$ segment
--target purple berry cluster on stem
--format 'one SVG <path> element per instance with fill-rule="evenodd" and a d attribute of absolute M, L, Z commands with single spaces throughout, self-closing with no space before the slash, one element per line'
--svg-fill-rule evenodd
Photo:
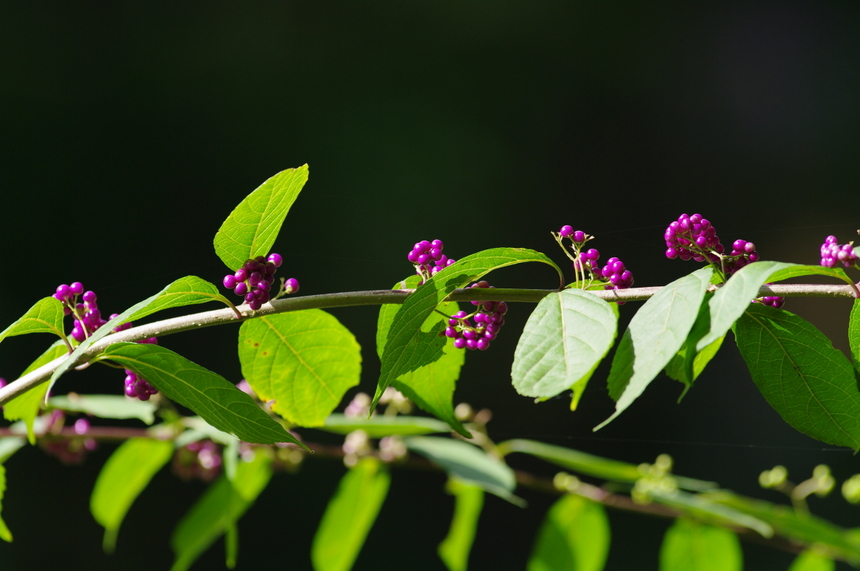
<path fill-rule="evenodd" d="M 260 256 L 247 260 L 243 264 L 234 274 L 229 274 L 224 277 L 222 282 L 225 287 L 232 290 L 237 295 L 243 298 L 244 302 L 248 304 L 251 310 L 255 311 L 260 309 L 262 305 L 278 297 L 280 293 L 273 297 L 270 292 L 275 280 L 275 274 L 277 270 L 283 263 L 283 257 L 276 253 L 271 253 L 268 257 Z M 286 294 L 296 293 L 299 289 L 299 282 L 294 278 L 287 278 L 282 285 L 282 292 Z"/>
<path fill-rule="evenodd" d="M 443 254 L 444 244 L 441 240 L 437 239 L 431 241 L 423 240 L 414 244 L 412 249 L 406 257 L 414 265 L 417 273 L 422 279 L 422 283 L 440 271 L 456 262 L 456 260 L 449 258 Z"/>
<path fill-rule="evenodd" d="M 482 350 L 488 349 L 491 341 L 495 338 L 505 321 L 504 316 L 507 312 L 508 308 L 506 303 L 502 301 L 471 301 L 473 305 L 477 306 L 477 310 L 472 315 L 464 311 L 459 311 L 448 320 L 448 326 L 444 332 L 447 337 L 454 339 L 454 346 L 459 349 Z M 492 288 L 487 282 L 482 280 L 474 284 L 469 288 Z"/>
<path fill-rule="evenodd" d="M 708 220 L 704 218 L 698 213 L 690 216 L 685 213 L 669 225 L 663 235 L 667 246 L 666 255 L 669 259 L 679 258 L 685 261 L 692 259 L 699 262 L 707 261 L 712 262 L 718 262 L 720 257 L 715 254 L 722 254 L 725 248 L 720 242 L 715 229 Z"/>
<path fill-rule="evenodd" d="M 751 263 L 758 261 L 760 257 L 753 242 L 746 241 L 739 238 L 732 243 L 732 249 L 729 255 L 724 258 L 724 264 L 726 276 L 730 276 L 743 267 Z"/>
<path fill-rule="evenodd" d="M 559 244 L 571 260 L 575 273 L 577 282 L 587 282 L 598 280 L 604 282 L 604 289 L 623 289 L 631 287 L 634 282 L 633 275 L 619 258 L 612 257 L 601 267 L 599 263 L 600 255 L 599 251 L 594 248 L 584 249 L 585 244 L 594 238 L 583 231 L 574 229 L 571 225 L 564 225 L 558 232 L 553 234 Z M 562 243 L 566 237 L 570 242 L 570 248 L 573 252 L 572 256 Z"/>
<path fill-rule="evenodd" d="M 821 258 L 820 265 L 824 267 L 834 268 L 841 263 L 845 268 L 849 268 L 857 264 L 858 257 L 854 250 L 853 243 L 839 244 L 836 236 L 830 235 L 825 240 L 820 249 Z"/>

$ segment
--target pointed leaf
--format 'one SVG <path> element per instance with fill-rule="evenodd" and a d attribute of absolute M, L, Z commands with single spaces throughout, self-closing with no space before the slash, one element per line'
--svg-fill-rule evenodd
<path fill-rule="evenodd" d="M 432 333 L 422 332 L 421 327 L 425 321 L 450 293 L 479 279 L 492 270 L 526 262 L 540 262 L 553 266 L 563 282 L 563 273 L 547 256 L 532 250 L 520 248 L 495 248 L 476 253 L 461 259 L 436 274 L 407 298 L 400 311 L 396 314 L 389 330 L 382 359 L 381 371 L 376 392 L 371 407 L 372 411 L 387 386 L 405 374 L 439 359 L 443 353 L 444 339 L 439 337 L 435 328 Z"/>
<path fill-rule="evenodd" d="M 137 399 L 131 399 L 117 395 L 81 395 L 74 393 L 49 398 L 48 405 L 65 411 L 78 412 L 102 418 L 121 419 L 129 419 L 136 418 L 149 425 L 153 423 L 155 419 L 156 404 L 151 401 L 141 401 Z"/>
<path fill-rule="evenodd" d="M 445 338 L 442 356 L 436 361 L 404 374 L 394 381 L 392 386 L 403 393 L 423 410 L 427 411 L 448 423 L 455 431 L 467 438 L 472 437 L 454 414 L 453 395 L 465 357 L 465 350 L 454 348 L 452 339 Z M 386 304 L 380 307 L 376 336 L 377 354 L 382 358 L 390 327 L 398 311 L 403 310 L 402 305 Z M 445 323 L 445 317 L 434 311 L 421 327 L 422 332 L 438 331 L 439 323 Z M 420 279 L 417 274 L 395 285 L 394 289 L 416 288 Z M 438 310 L 446 315 L 453 315 L 459 310 L 457 302 L 442 302 Z"/>
<path fill-rule="evenodd" d="M 384 465 L 374 458 L 365 456 L 342 479 L 337 490 L 328 505 L 315 535 L 311 550 L 311 558 L 315 571 L 349 571 L 354 563 L 375 520 L 388 492 L 390 477 Z"/>
<path fill-rule="evenodd" d="M 660 571 L 741 571 L 743 566 L 741 550 L 737 536 L 728 530 L 697 523 L 680 517 L 667 531 L 660 552 Z"/>
<path fill-rule="evenodd" d="M 780 270 L 771 275 L 768 281 L 776 282 L 798 277 L 813 275 L 821 275 L 836 278 L 852 286 L 853 282 L 848 276 L 843 268 L 829 268 L 821 266 L 811 265 L 800 265 L 790 264 L 790 267 Z"/>
<path fill-rule="evenodd" d="M 28 439 L 31 445 L 35 445 L 36 439 L 34 428 L 34 422 L 40 411 L 46 393 L 48 389 L 48 384 L 44 383 L 30 389 L 7 403 L 3 408 L 4 418 L 11 421 L 18 420 L 23 420 L 27 427 Z M 63 341 L 58 340 L 24 371 L 21 377 L 67 353 L 68 349 Z"/>
<path fill-rule="evenodd" d="M 608 381 L 610 396 L 616 400 L 616 412 L 593 430 L 598 430 L 613 420 L 631 404 L 670 361 L 683 345 L 696 319 L 713 271 L 711 267 L 704 267 L 665 286 L 645 303 L 632 319 L 622 339 L 614 357 Z"/>
<path fill-rule="evenodd" d="M 123 443 L 111 456 L 103 467 L 97 479 L 90 500 L 90 510 L 95 520 L 105 528 L 104 547 L 105 552 L 113 552 L 120 525 L 132 503 L 148 484 L 153 476 L 171 459 L 174 448 L 172 442 L 141 438 L 132 438 Z"/>
<path fill-rule="evenodd" d="M 849 346 L 855 370 L 860 375 L 860 299 L 855 299 L 853 303 L 849 318 L 848 335 Z"/>
<path fill-rule="evenodd" d="M 783 310 L 752 304 L 737 322 L 735 332 L 737 345 L 750 371 L 753 380 L 767 401 L 787 423 L 804 434 L 831 444 L 860 449 L 860 394 L 852 367 L 842 352 L 832 346 L 831 341 L 811 324 L 798 316 Z"/>
<path fill-rule="evenodd" d="M 361 370 L 361 357 L 360 348 L 351 332 L 330 314 L 318 309 L 311 309 L 268 316 L 246 321 L 241 326 L 239 336 L 239 355 L 243 375 L 262 401 L 271 401 L 272 410 L 293 424 L 306 427 L 321 426 L 340 402 L 348 389 L 359 383 Z"/>
<path fill-rule="evenodd" d="M 541 300 L 529 318 L 516 348 L 512 370 L 513 385 L 520 394 L 531 397 L 553 397 L 564 391 L 572 388 L 574 392 L 574 408 L 592 373 L 614 343 L 617 327 L 617 317 L 610 304 L 590 293 L 575 289 L 566 289 L 560 292 L 550 294 Z"/>
<path fill-rule="evenodd" d="M 222 377 L 161 346 L 151 344 L 119 343 L 108 346 L 103 355 L 140 375 L 170 399 L 192 410 L 214 427 L 247 442 L 266 444 L 273 444 L 277 442 L 291 442 L 304 446 L 268 415 L 246 394 Z"/>
<path fill-rule="evenodd" d="M 234 307 L 232 303 L 220 293 L 215 285 L 196 276 L 186 276 L 173 282 L 155 296 L 149 299 L 146 307 L 140 308 L 124 320 L 125 322 L 138 320 L 155 313 L 167 309 L 205 303 L 212 301 L 218 301 L 230 307 Z"/>
<path fill-rule="evenodd" d="M 708 301 L 714 294 L 706 294 L 705 301 L 700 308 L 699 313 L 682 347 L 666 367 L 665 371 L 667 375 L 685 385 L 685 389 L 680 398 L 679 402 L 696 379 L 721 346 L 724 336 L 719 338 L 699 351 L 696 349 L 698 342 L 711 330 L 711 315 Z"/>
<path fill-rule="evenodd" d="M 244 461 L 237 466 L 236 476 L 232 481 L 223 475 L 210 487 L 178 524 L 171 539 L 171 544 L 177 556 L 171 571 L 186 571 L 206 549 L 238 521 L 268 484 L 272 474 L 271 462 L 264 452 L 258 451 L 250 462 Z"/>
<path fill-rule="evenodd" d="M 2 517 L 2 500 L 5 492 L 6 486 L 5 468 L 1 462 L 0 465 L 0 539 L 1 539 L 7 542 L 12 542 L 13 538 L 11 532 Z"/>
<path fill-rule="evenodd" d="M 806 550 L 797 556 L 787 571 L 835 571 L 835 565 L 834 560 L 812 550 Z"/>
<path fill-rule="evenodd" d="M 456 479 L 449 479 L 446 486 L 447 492 L 455 496 L 455 511 L 448 534 L 440 544 L 437 550 L 440 558 L 450 571 L 467 571 L 469 554 L 475 537 L 479 517 L 483 506 L 484 492 L 481 487 L 463 482 Z"/>
<path fill-rule="evenodd" d="M 33 306 L 20 318 L 0 333 L 0 342 L 7 337 L 33 333 L 52 333 L 65 340 L 63 324 L 64 313 L 62 303 L 54 297 L 47 297 L 40 300 Z"/>
<path fill-rule="evenodd" d="M 610 541 L 610 531 L 608 519 L 601 505 L 576 495 L 567 494 L 558 500 L 550 509 L 543 523 L 527 567 L 528 571 L 553 571 L 557 570 L 598 571 L 603 569 L 608 554 Z"/>
<path fill-rule="evenodd" d="M 308 164 L 301 167 L 284 170 L 270 178 L 243 200 L 231 213 L 215 235 L 214 244 L 216 255 L 232 270 L 236 270 L 248 259 L 268 254 L 278 234 L 288 212 L 308 178 Z"/>
<path fill-rule="evenodd" d="M 324 425 L 318 428 L 325 431 L 345 435 L 356 430 L 362 430 L 371 438 L 380 438 L 393 435 L 409 436 L 436 433 L 445 433 L 449 431 L 449 425 L 432 418 L 400 415 L 394 416 L 387 416 L 375 415 L 369 419 L 349 417 L 342 414 L 332 414 L 326 420 Z"/>
<path fill-rule="evenodd" d="M 15 436 L 8 436 L 0 438 L 0 465 L 26 444 L 26 440 L 23 438 Z"/>
<path fill-rule="evenodd" d="M 511 494 L 517 484 L 514 473 L 506 464 L 488 456 L 485 452 L 473 445 L 463 441 L 447 438 L 418 436 L 405 439 L 405 443 L 408 449 L 422 455 L 443 469 L 451 476 L 479 486 L 485 490 L 518 505 L 523 505 L 523 501 Z"/>

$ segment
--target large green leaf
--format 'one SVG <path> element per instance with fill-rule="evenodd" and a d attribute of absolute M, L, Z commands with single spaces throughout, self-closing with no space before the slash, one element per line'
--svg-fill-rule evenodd
<path fill-rule="evenodd" d="M 49 387 L 47 383 L 43 383 L 30 389 L 7 403 L 3 408 L 4 417 L 9 421 L 23 420 L 26 425 L 29 443 L 34 445 L 36 441 L 34 429 L 34 422 L 40 411 L 46 393 Z M 23 376 L 40 367 L 67 353 L 67 348 L 63 340 L 57 340 L 21 374 Z"/>
<path fill-rule="evenodd" d="M 440 544 L 437 551 L 440 558 L 450 571 L 466 571 L 468 564 L 468 558 L 473 543 L 480 514 L 483 506 L 484 492 L 480 486 L 473 485 L 451 477 L 446 486 L 448 492 L 455 496 L 455 508 L 449 532 Z"/>
<path fill-rule="evenodd" d="M 344 435 L 357 430 L 362 430 L 371 438 L 380 438 L 393 435 L 409 436 L 436 433 L 444 433 L 449 431 L 448 425 L 434 418 L 398 415 L 394 416 L 376 415 L 370 418 L 360 418 L 348 417 L 342 414 L 332 414 L 326 420 L 324 425 L 318 428 L 325 431 Z"/>
<path fill-rule="evenodd" d="M 621 341 L 614 357 L 608 381 L 609 393 L 616 402 L 616 412 L 594 429 L 597 430 L 609 423 L 628 407 L 645 389 L 656 376 L 662 371 L 684 344 L 697 316 L 713 272 L 712 268 L 704 267 L 663 287 L 643 305 L 632 319 Z"/>
<path fill-rule="evenodd" d="M 151 344 L 119 343 L 108 346 L 103 355 L 140 375 L 170 399 L 192 410 L 214 427 L 247 442 L 266 444 L 273 444 L 277 442 L 291 442 L 304 446 L 258 406 L 252 398 L 222 377 L 161 346 Z"/>
<path fill-rule="evenodd" d="M 558 570 L 599 571 L 603 569 L 608 554 L 610 541 L 610 531 L 608 519 L 601 505 L 576 495 L 567 494 L 558 500 L 550 509 L 542 525 L 528 565 L 528 571 L 554 571 Z"/>
<path fill-rule="evenodd" d="M 214 238 L 215 253 L 232 270 L 236 270 L 247 260 L 254 257 L 267 254 L 276 239 L 287 213 L 308 179 L 308 164 L 301 167 L 284 170 L 270 178 L 245 198 L 231 213 L 221 226 Z"/>
<path fill-rule="evenodd" d="M 856 372 L 860 375 L 860 299 L 855 299 L 850 313 L 848 331 L 848 339 L 854 367 Z"/>
<path fill-rule="evenodd" d="M 708 303 L 703 303 L 700 308 L 699 313 L 684 343 L 681 348 L 667 365 L 665 371 L 667 375 L 685 385 L 684 393 L 679 397 L 679 402 L 708 363 L 716 354 L 724 340 L 724 336 L 719 338 L 699 351 L 696 349 L 698 341 L 711 330 L 711 316 Z M 706 301 L 714 294 L 706 294 Z"/>
<path fill-rule="evenodd" d="M 111 456 L 103 467 L 97 479 L 90 500 L 90 510 L 95 520 L 106 529 L 103 544 L 106 552 L 113 552 L 120 526 L 130 506 L 148 484 L 153 476 L 169 461 L 175 448 L 171 442 L 142 438 L 132 438 L 123 443 Z"/>
<path fill-rule="evenodd" d="M 739 571 L 743 568 L 741 548 L 737 536 L 728 530 L 698 523 L 680 517 L 667 531 L 660 552 L 660 571 Z"/>
<path fill-rule="evenodd" d="M 177 557 L 170 571 L 185 571 L 217 539 L 222 535 L 229 532 L 233 533 L 232 541 L 236 542 L 235 527 L 237 522 L 268 484 L 272 474 L 271 461 L 263 451 L 255 453 L 253 460 L 240 462 L 237 467 L 235 477 L 231 480 L 223 475 L 210 487 L 178 524 L 171 538 L 171 544 Z"/>
<path fill-rule="evenodd" d="M 13 540 L 11 532 L 2 517 L 2 500 L 5 492 L 6 486 L 5 468 L 1 462 L 0 465 L 0 539 L 10 543 Z"/>
<path fill-rule="evenodd" d="M 835 564 L 833 560 L 813 550 L 806 550 L 797 556 L 787 571 L 835 571 Z"/>
<path fill-rule="evenodd" d="M 167 309 L 205 303 L 212 301 L 218 301 L 232 307 L 232 303 L 220 293 L 215 285 L 196 276 L 186 276 L 173 282 L 155 296 L 149 299 L 147 305 L 139 309 L 123 321 L 134 321 Z"/>
<path fill-rule="evenodd" d="M 529 318 L 516 348 L 512 369 L 513 386 L 523 396 L 551 398 L 568 389 L 573 389 L 573 407 L 574 409 L 592 373 L 613 344 L 617 329 L 617 316 L 609 304 L 593 294 L 577 289 L 566 289 L 560 292 L 550 294 L 541 300 Z"/>
<path fill-rule="evenodd" d="M 315 535 L 311 550 L 311 558 L 315 571 L 349 571 L 357 557 L 384 501 L 390 484 L 390 477 L 384 465 L 374 458 L 365 456 L 342 479 L 337 490 L 328 505 Z"/>
<path fill-rule="evenodd" d="M 239 336 L 239 356 L 243 375 L 260 398 L 271 403 L 272 410 L 293 424 L 310 427 L 323 425 L 327 417 L 338 405 L 349 388 L 359 384 L 361 369 L 361 357 L 360 348 L 353 335 L 332 315 L 318 309 L 312 309 L 268 316 L 246 321 L 241 326 Z"/>
<path fill-rule="evenodd" d="M 472 437 L 454 414 L 453 395 L 465 357 L 465 350 L 455 348 L 451 339 L 445 338 L 442 356 L 437 360 L 402 375 L 391 385 L 402 392 L 422 409 L 435 415 L 446 422 L 456 431 L 467 438 Z M 390 327 L 396 315 L 404 307 L 394 304 L 385 304 L 380 307 L 376 339 L 377 354 L 382 358 Z M 424 332 L 438 331 L 440 323 L 445 323 L 445 317 L 439 313 L 433 312 L 420 328 Z M 417 275 L 396 284 L 394 289 L 416 288 L 420 279 Z M 456 302 L 443 302 L 438 309 L 446 315 L 452 315 L 459 310 Z"/>
<path fill-rule="evenodd" d="M 563 282 L 563 273 L 546 255 L 532 250 L 520 248 L 496 248 L 479 252 L 463 258 L 434 275 L 405 300 L 401 310 L 397 312 L 390 327 L 382 359 L 381 371 L 376 392 L 371 407 L 372 411 L 387 386 L 405 374 L 435 361 L 442 356 L 445 339 L 439 336 L 441 326 L 428 332 L 422 331 L 422 325 L 447 296 L 456 289 L 478 280 L 492 270 L 526 262 L 540 262 L 553 266 Z"/>
<path fill-rule="evenodd" d="M 788 267 L 780 270 L 770 276 L 769 281 L 776 282 L 798 277 L 813 275 L 821 275 L 836 278 L 850 285 L 854 283 L 842 267 L 834 268 L 829 268 L 817 265 L 798 265 L 792 264 Z"/>
<path fill-rule="evenodd" d="M 20 318 L 0 333 L 0 342 L 7 337 L 33 333 L 52 333 L 65 340 L 63 328 L 64 311 L 62 303 L 54 297 L 47 297 L 40 300 L 33 306 Z"/>
<path fill-rule="evenodd" d="M 451 476 L 479 486 L 485 490 L 518 505 L 523 505 L 523 501 L 511 493 L 517 484 L 513 470 L 503 462 L 489 456 L 481 449 L 464 441 L 447 438 L 418 436 L 404 439 L 408 449 L 425 457 L 446 471 Z"/>
<path fill-rule="evenodd" d="M 807 435 L 827 443 L 860 449 L 860 394 L 851 364 L 840 350 L 833 348 L 831 341 L 811 324 L 798 316 L 783 310 L 752 304 L 737 322 L 735 329 L 736 342 L 756 385 L 770 405 L 794 428 Z"/>

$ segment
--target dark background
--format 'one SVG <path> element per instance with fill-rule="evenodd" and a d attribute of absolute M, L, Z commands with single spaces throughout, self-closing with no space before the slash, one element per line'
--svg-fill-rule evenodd
<path fill-rule="evenodd" d="M 0 7 L 0 144 L 2 148 L 0 219 L 0 323 L 10 323 L 59 284 L 78 280 L 97 292 L 104 312 L 120 311 L 185 274 L 218 281 L 226 271 L 211 249 L 212 236 L 234 206 L 268 177 L 283 169 L 310 163 L 310 180 L 291 212 L 275 246 L 306 294 L 389 287 L 412 271 L 404 256 L 416 240 L 441 238 L 453 258 L 498 245 L 536 248 L 564 263 L 548 232 L 568 223 L 595 235 L 604 259 L 619 255 L 634 272 L 637 285 L 661 285 L 695 269 L 692 263 L 665 260 L 662 232 L 682 212 L 701 212 L 713 222 L 724 242 L 754 240 L 763 258 L 816 264 L 818 247 L 828 233 L 848 242 L 857 226 L 860 129 L 860 15 L 854 3 L 656 4 L 534 1 L 526 3 L 382 2 L 361 5 L 326 2 L 172 4 L 124 2 L 112 4 L 3 3 Z M 840 482 L 860 469 L 856 456 L 797 434 L 758 395 L 731 339 L 679 406 L 680 385 L 661 376 L 623 416 L 596 434 L 590 430 L 614 410 L 605 390 L 606 364 L 597 371 L 575 414 L 564 397 L 537 406 L 511 389 L 509 371 L 516 340 L 531 307 L 514 306 L 504 332 L 488 353 L 470 354 L 455 399 L 493 410 L 492 438 L 529 437 L 635 463 L 652 461 L 660 452 L 674 455 L 677 473 L 717 481 L 727 488 L 781 502 L 780 495 L 758 489 L 758 473 L 779 463 L 799 482 L 819 463 L 829 463 Z M 101 554 L 101 530 L 87 511 L 92 483 L 112 447 L 105 445 L 81 467 L 67 468 L 38 450 L 26 449 L 10 458 L 3 513 L 16 542 L 0 545 L 0 569 L 167 569 L 172 559 L 168 540 L 174 525 L 204 488 L 161 473 L 130 510 L 113 556 Z M 241 522 L 239 569 L 309 569 L 309 540 L 343 468 L 337 461 L 310 460 L 297 475 L 278 475 Z M 435 547 L 446 533 L 453 504 L 441 475 L 394 470 L 391 492 L 355 569 L 441 569 Z M 523 569 L 536 531 L 551 498 L 524 491 L 527 510 L 488 496 L 471 559 L 472 569 Z M 607 570 L 656 569 L 664 521 L 612 512 L 613 544 Z M 231 379 L 240 379 L 233 327 L 163 338 L 163 344 Z M 373 345 L 376 308 L 353 308 L 333 312 L 359 337 L 365 359 L 361 390 L 372 393 L 379 368 Z M 809 318 L 845 350 L 848 300 L 791 301 L 785 307 Z M 10 338 L 0 348 L 0 375 L 13 379 L 38 354 L 47 338 Z M 92 370 L 66 376 L 57 391 L 121 392 L 123 378 L 113 370 Z M 529 264 L 490 275 L 494 285 L 553 288 L 553 271 Z M 858 525 L 858 513 L 838 495 L 810 501 L 813 511 L 849 527 Z M 787 569 L 792 556 L 745 543 L 747 569 Z M 219 541 L 194 569 L 223 569 L 223 547 Z M 552 475 L 553 469 L 513 456 L 512 463 Z M 621 308 L 626 321 L 640 304 Z"/>

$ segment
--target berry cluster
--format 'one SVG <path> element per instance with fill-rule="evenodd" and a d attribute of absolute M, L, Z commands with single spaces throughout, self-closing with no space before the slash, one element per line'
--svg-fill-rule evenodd
<path fill-rule="evenodd" d="M 763 296 L 753 300 L 752 303 L 758 303 L 776 308 L 780 308 L 784 305 L 785 299 L 784 297 L 776 296 Z"/>
<path fill-rule="evenodd" d="M 61 410 L 55 409 L 51 413 L 48 419 L 45 436 L 39 440 L 39 444 L 45 452 L 56 457 L 65 465 L 82 464 L 88 452 L 94 451 L 97 447 L 96 439 L 85 436 L 89 432 L 90 424 L 86 418 L 80 418 L 73 424 L 73 429 L 76 436 L 70 438 L 61 434 L 65 420 L 65 415 Z"/>
<path fill-rule="evenodd" d="M 759 260 L 759 255 L 756 250 L 754 243 L 739 239 L 733 242 L 731 254 L 724 258 L 725 271 L 727 276 L 732 274 L 749 264 Z"/>
<path fill-rule="evenodd" d="M 158 392 L 150 383 L 129 369 L 125 369 L 126 376 L 125 379 L 125 395 L 131 398 L 137 398 L 142 401 L 148 401 L 150 397 Z"/>
<path fill-rule="evenodd" d="M 485 350 L 490 347 L 490 342 L 495 338 L 505 321 L 504 316 L 508 309 L 507 304 L 502 301 L 472 301 L 478 308 L 472 315 L 464 311 L 458 311 L 448 321 L 448 326 L 443 333 L 448 337 L 454 339 L 454 346 L 459 349 L 465 348 L 472 350 Z M 487 282 L 482 280 L 473 285 L 469 288 L 491 288 Z"/>
<path fill-rule="evenodd" d="M 634 282 L 633 275 L 619 258 L 615 257 L 610 258 L 602 268 L 598 262 L 600 255 L 599 251 L 594 248 L 584 249 L 584 245 L 594 237 L 580 230 L 575 230 L 571 225 L 564 225 L 555 236 L 561 246 L 563 238 L 568 238 L 571 242 L 570 247 L 573 251 L 573 256 L 562 246 L 565 252 L 572 260 L 576 276 L 576 281 L 601 280 L 605 282 L 604 289 L 623 289 L 631 287 Z M 585 278 L 587 273 L 590 278 Z"/>
<path fill-rule="evenodd" d="M 707 261 L 716 262 L 720 259 L 716 254 L 722 254 L 725 248 L 720 242 L 715 229 L 708 220 L 697 214 L 689 216 L 685 213 L 680 216 L 677 221 L 673 221 L 667 228 L 664 234 L 664 238 L 667 246 L 666 255 L 669 259 L 679 258 L 685 261 L 692 259 L 699 262 Z"/>
<path fill-rule="evenodd" d="M 850 268 L 857 263 L 858 257 L 854 250 L 853 242 L 839 245 L 836 236 L 830 235 L 825 240 L 820 249 L 821 258 L 820 265 L 831 268 L 835 267 L 840 263 L 846 268 Z"/>
<path fill-rule="evenodd" d="M 209 439 L 199 440 L 177 449 L 172 462 L 172 469 L 174 473 L 184 480 L 197 479 L 207 482 L 211 482 L 219 475 L 222 464 L 222 458 L 219 446 Z"/>
<path fill-rule="evenodd" d="M 263 304 L 279 296 L 280 292 L 273 298 L 270 293 L 275 280 L 274 275 L 283 262 L 283 258 L 280 254 L 272 253 L 268 257 L 260 256 L 245 261 L 243 265 L 233 274 L 229 274 L 224 277 L 222 282 L 225 288 L 232 289 L 236 295 L 243 297 L 245 301 L 253 311 L 259 310 Z M 299 282 L 294 278 L 288 278 L 282 284 L 282 291 L 287 294 L 296 293 L 299 289 Z"/>
<path fill-rule="evenodd" d="M 422 279 L 422 283 L 440 271 L 456 262 L 456 260 L 449 258 L 442 253 L 445 244 L 440 240 L 436 239 L 432 241 L 423 240 L 414 244 L 413 248 L 407 256 L 408 260 L 415 265 L 416 272 Z"/>

